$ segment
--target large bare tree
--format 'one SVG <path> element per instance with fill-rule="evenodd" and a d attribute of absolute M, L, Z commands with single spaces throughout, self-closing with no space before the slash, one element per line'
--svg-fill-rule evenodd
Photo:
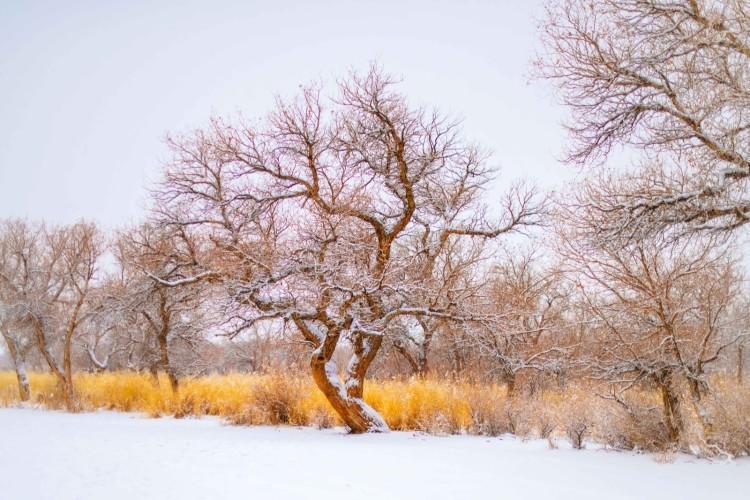
<path fill-rule="evenodd" d="M 619 217 L 602 219 L 611 225 L 600 227 L 602 235 L 636 237 L 642 234 L 674 230 L 683 232 L 731 230 L 750 221 L 750 200 L 747 193 L 750 168 L 750 8 L 745 0 L 557 0 L 549 2 L 543 33 L 546 49 L 538 60 L 539 74 L 556 82 L 563 102 L 572 111 L 568 127 L 574 140 L 567 159 L 583 164 L 605 159 L 614 147 L 629 146 L 646 153 L 645 167 L 619 181 L 606 175 L 603 182 L 593 181 L 588 188 L 596 193 L 600 212 L 617 213 Z"/>
<path fill-rule="evenodd" d="M 362 400 L 365 375 L 394 322 L 407 317 L 460 321 L 473 316 L 465 304 L 425 300 L 434 295 L 435 273 L 425 273 L 423 259 L 435 259 L 457 239 L 496 237 L 536 222 L 539 208 L 531 192 L 516 187 L 506 196 L 503 216 L 491 223 L 479 198 L 493 174 L 482 151 L 461 139 L 456 123 L 433 111 L 409 106 L 403 96 L 396 92 L 393 79 L 373 67 L 364 75 L 354 74 L 340 83 L 332 99 L 323 99 L 320 87 L 305 87 L 294 101 L 278 100 L 274 109 L 262 122 L 232 123 L 215 118 L 207 129 L 169 140 L 174 156 L 157 194 L 157 216 L 164 225 L 182 230 L 202 246 L 191 272 L 161 282 L 176 287 L 202 278 L 222 285 L 227 294 L 227 322 L 236 332 L 264 320 L 281 321 L 297 330 L 310 346 L 312 378 L 352 432 L 387 430 L 384 420 Z M 345 338 L 353 353 L 342 378 L 332 356 Z M 430 243 L 428 248 L 413 243 L 420 238 Z"/>

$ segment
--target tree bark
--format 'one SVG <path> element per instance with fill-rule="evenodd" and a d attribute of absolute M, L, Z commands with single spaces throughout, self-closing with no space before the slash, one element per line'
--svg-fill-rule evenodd
<path fill-rule="evenodd" d="M 409 365 L 412 375 L 422 378 L 426 377 L 429 370 L 428 356 L 433 336 L 433 332 L 428 326 L 427 322 L 420 318 L 418 321 L 423 332 L 423 339 L 421 343 L 417 342 L 412 342 L 416 350 L 416 355 L 412 355 L 404 341 L 400 339 L 393 344 L 397 352 L 399 352 Z"/>
<path fill-rule="evenodd" d="M 503 379 L 506 385 L 507 397 L 511 397 L 515 394 L 516 382 L 516 374 L 511 368 L 507 368 L 503 370 Z"/>
<path fill-rule="evenodd" d="M 702 436 L 704 440 L 711 436 L 713 429 L 713 423 L 710 418 L 709 412 L 704 403 L 703 399 L 704 391 L 707 389 L 701 385 L 701 381 L 692 378 L 688 380 L 691 401 L 701 427 Z"/>
<path fill-rule="evenodd" d="M 160 383 L 158 373 L 158 368 L 157 363 L 151 363 L 148 368 L 148 371 L 152 380 L 152 382 L 156 388 L 160 388 Z"/>
<path fill-rule="evenodd" d="M 110 357 L 112 353 L 108 354 L 103 360 L 99 360 L 95 351 L 95 347 L 84 343 L 84 347 L 93 366 L 95 372 L 99 373 L 107 370 Z"/>
<path fill-rule="evenodd" d="M 383 337 L 379 335 L 367 335 L 363 333 L 354 334 L 353 344 L 354 352 L 350 363 L 347 369 L 347 380 L 346 387 L 347 395 L 351 398 L 363 398 L 363 386 L 366 373 L 382 344 Z"/>
<path fill-rule="evenodd" d="M 166 373 L 169 380 L 171 389 L 174 394 L 179 390 L 179 381 L 175 371 L 171 364 L 169 354 L 169 335 L 171 327 L 172 312 L 167 302 L 167 298 L 163 290 L 159 290 L 159 311 L 158 309 L 159 324 L 156 323 L 147 312 L 143 311 L 142 313 L 154 331 L 157 339 L 159 356 L 157 363 L 158 367 Z M 158 385 L 158 375 L 154 366 L 151 369 Z"/>
<path fill-rule="evenodd" d="M 72 355 L 72 339 L 78 325 L 79 315 L 84 302 L 85 295 L 81 293 L 79 299 L 76 303 L 73 310 L 70 321 L 65 332 L 63 350 L 63 369 L 64 383 L 67 391 L 65 396 L 66 400 L 66 407 L 71 408 L 67 401 L 74 403 L 75 397 L 73 392 Z"/>
<path fill-rule="evenodd" d="M 352 433 L 379 432 L 387 431 L 388 427 L 384 420 L 360 397 L 352 396 L 347 392 L 361 393 L 362 380 L 358 381 L 358 387 L 349 392 L 340 381 L 334 361 L 326 361 L 324 357 L 314 353 L 311 359 L 311 368 L 313 379 L 330 404 Z"/>
<path fill-rule="evenodd" d="M 424 337 L 418 354 L 417 365 L 417 375 L 421 378 L 425 378 L 429 370 L 429 363 L 428 359 L 433 336 L 433 330 L 427 322 L 420 318 L 418 320 L 422 328 Z"/>
<path fill-rule="evenodd" d="M 43 324 L 38 318 L 34 318 L 32 322 L 38 349 L 42 355 L 50 370 L 57 380 L 57 384 L 62 395 L 65 408 L 69 411 L 75 411 L 78 407 L 75 393 L 72 381 L 72 377 L 67 379 L 65 372 L 61 370 L 48 348 Z"/>
<path fill-rule="evenodd" d="M 678 443 L 683 433 L 684 425 L 680 408 L 680 402 L 678 394 L 674 387 L 673 377 L 671 373 L 663 373 L 656 376 L 657 385 L 658 385 L 662 399 L 664 419 L 667 430 L 669 441 L 673 443 Z"/>
<path fill-rule="evenodd" d="M 421 367 L 419 363 L 415 357 L 409 352 L 407 347 L 402 342 L 394 343 L 394 347 L 399 354 L 406 360 L 409 366 L 412 375 L 419 375 L 421 371 Z"/>
<path fill-rule="evenodd" d="M 175 393 L 179 390 L 179 382 L 175 372 L 172 367 L 169 358 L 168 341 L 166 332 L 161 331 L 158 338 L 160 358 L 159 359 L 159 364 L 162 370 L 167 374 L 172 392 Z"/>
<path fill-rule="evenodd" d="M 451 347 L 451 358 L 453 365 L 454 376 L 458 376 L 464 371 L 465 367 L 465 362 L 463 354 L 461 352 L 459 347 L 454 343 Z"/>

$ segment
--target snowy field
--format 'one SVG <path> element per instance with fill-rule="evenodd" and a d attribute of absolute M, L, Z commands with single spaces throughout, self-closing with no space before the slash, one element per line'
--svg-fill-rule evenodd
<path fill-rule="evenodd" d="M 350 436 L 339 430 L 227 426 L 214 419 L 150 419 L 131 414 L 104 413 L 72 414 L 25 409 L 1 409 L 0 414 L 0 498 L 40 500 L 93 499 L 281 499 L 292 498 L 359 499 L 498 499 L 617 498 L 746 499 L 750 490 L 750 459 L 724 463 L 678 456 L 673 463 L 656 463 L 654 456 L 599 450 L 549 449 L 545 441 L 522 442 L 514 438 L 436 437 L 408 433 Z"/>

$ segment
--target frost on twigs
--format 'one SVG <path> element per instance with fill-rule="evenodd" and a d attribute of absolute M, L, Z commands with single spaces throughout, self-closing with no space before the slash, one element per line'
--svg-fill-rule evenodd
<path fill-rule="evenodd" d="M 663 232 L 730 231 L 749 222 L 748 179 L 750 175 L 750 117 L 746 111 L 750 92 L 750 13 L 744 0 L 698 2 L 691 0 L 604 0 L 593 2 L 582 0 L 549 1 L 546 19 L 542 25 L 544 49 L 536 63 L 537 75 L 556 84 L 560 100 L 571 112 L 568 128 L 572 142 L 566 160 L 583 165 L 603 163 L 616 148 L 645 155 L 647 166 L 614 182 L 604 179 L 592 204 L 610 217 L 604 235 L 634 235 Z"/>

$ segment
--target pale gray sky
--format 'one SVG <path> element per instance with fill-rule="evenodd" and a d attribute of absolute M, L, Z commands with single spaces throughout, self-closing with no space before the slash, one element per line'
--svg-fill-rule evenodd
<path fill-rule="evenodd" d="M 501 185 L 520 177 L 530 178 L 548 188 L 573 175 L 571 168 L 558 163 L 565 137 L 561 124 L 563 112 L 554 102 L 547 82 L 528 82 L 529 67 L 537 42 L 535 17 L 540 17 L 541 1 L 309 1 L 266 2 L 242 1 L 66 1 L 2 0 L 0 8 L 0 217 L 26 216 L 66 222 L 89 217 L 109 226 L 135 221 L 145 212 L 147 180 L 157 178 L 161 161 L 168 155 L 162 141 L 167 131 L 183 131 L 203 125 L 212 114 L 264 115 L 276 94 L 292 95 L 300 84 L 315 80 L 331 81 L 351 68 L 365 68 L 373 60 L 404 80 L 402 89 L 415 104 L 429 104 L 463 118 L 467 137 L 494 151 L 493 162 L 503 167 Z"/>

